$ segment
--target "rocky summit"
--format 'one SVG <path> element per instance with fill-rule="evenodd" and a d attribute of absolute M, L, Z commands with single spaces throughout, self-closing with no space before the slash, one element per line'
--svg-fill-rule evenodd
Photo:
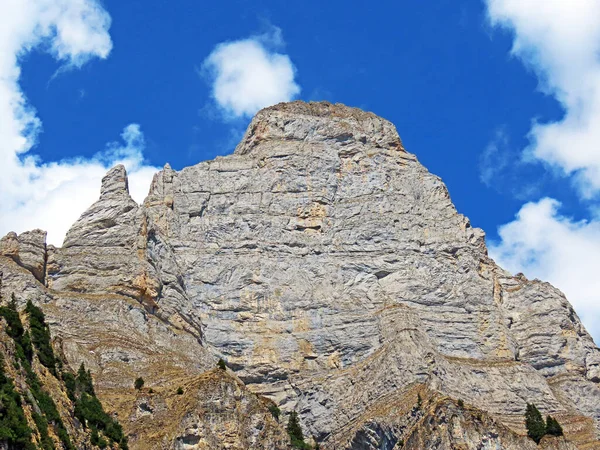
<path fill-rule="evenodd" d="M 126 171 L 121 165 L 111 169 L 102 181 L 99 198 L 70 229 L 61 248 L 46 245 L 43 230 L 8 235 L 0 241 L 0 294 L 6 303 L 13 293 L 20 309 L 29 300 L 44 310 L 55 348 L 75 371 L 83 362 L 93 376 L 96 393 L 107 411 L 123 426 L 131 449 L 278 449 L 301 448 L 380 450 L 419 449 L 600 449 L 600 352 L 564 295 L 548 283 L 509 274 L 488 257 L 483 230 L 471 227 L 468 219 L 457 212 L 441 179 L 427 171 L 405 148 L 393 124 L 373 114 L 339 104 L 291 102 L 263 109 L 255 116 L 234 153 L 175 172 L 168 164 L 155 176 L 144 203 L 139 205 L 129 196 Z M 547 434 L 537 441 L 529 437 L 524 414 L 529 403 L 560 422 L 565 436 Z M 136 378 L 144 378 L 143 387 L 133 385 Z"/>

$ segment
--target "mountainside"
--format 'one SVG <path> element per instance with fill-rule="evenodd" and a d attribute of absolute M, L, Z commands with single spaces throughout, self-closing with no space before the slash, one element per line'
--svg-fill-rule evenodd
<path fill-rule="evenodd" d="M 285 428 L 289 414 L 296 411 L 306 442 L 328 449 L 537 448 L 526 435 L 524 413 L 529 402 L 560 421 L 566 437 L 543 437 L 541 449 L 600 449 L 600 352 L 563 294 L 547 283 L 509 274 L 488 258 L 484 234 L 456 211 L 444 184 L 405 150 L 393 124 L 376 115 L 338 104 L 292 102 L 267 108 L 257 114 L 234 153 L 175 172 L 168 165 L 156 175 L 143 206 L 129 197 L 125 168 L 113 167 L 102 181 L 100 197 L 70 229 L 61 248 L 46 246 L 44 231 L 7 235 L 0 242 L 0 294 L 7 299 L 13 292 L 22 307 L 28 299 L 43 309 L 56 345 L 73 369 L 84 363 L 91 371 L 99 398 L 122 424 L 132 449 L 159 448 L 195 449 L 246 448 L 285 449 L 291 446 Z M 134 389 L 135 378 L 144 378 L 145 388 Z M 216 368 L 219 357 L 227 363 L 227 370 Z"/>
<path fill-rule="evenodd" d="M 107 414 L 96 396 L 90 372 L 82 365 L 76 373 L 64 367 L 63 358 L 54 354 L 50 339 L 50 334 L 42 311 L 29 302 L 21 315 L 17 309 L 15 296 L 11 294 L 12 300 L 0 308 L 0 418 L 0 448 L 33 450 L 37 448 L 45 450 L 87 448 L 97 447 L 128 450 L 127 439 L 119 423 Z M 21 317 L 27 318 L 25 326 Z"/>

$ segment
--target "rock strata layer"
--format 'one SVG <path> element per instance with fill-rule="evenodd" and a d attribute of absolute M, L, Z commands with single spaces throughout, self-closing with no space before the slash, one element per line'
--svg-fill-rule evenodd
<path fill-rule="evenodd" d="M 484 233 L 457 212 L 441 179 L 431 174 L 404 148 L 393 124 L 373 114 L 338 104 L 293 102 L 266 108 L 256 115 L 234 154 L 176 171 L 167 165 L 154 178 L 144 205 L 138 205 L 129 197 L 125 168 L 117 165 L 103 180 L 100 198 L 74 223 L 61 249 L 47 248 L 31 235 L 9 235 L 0 242 L 2 293 L 17 292 L 43 306 L 52 320 L 58 341 L 74 365 L 85 359 L 108 406 L 129 417 L 137 408 L 133 399 L 128 403 L 115 401 L 114 390 L 123 389 L 141 372 L 148 383 L 174 388 L 179 379 L 201 376 L 221 357 L 249 390 L 274 402 L 286 413 L 297 410 L 305 434 L 325 448 L 381 449 L 410 448 L 474 448 L 486 441 L 497 448 L 525 448 L 523 414 L 527 403 L 535 403 L 543 413 L 561 417 L 567 441 L 551 441 L 548 448 L 597 448 L 600 425 L 600 353 L 563 293 L 546 283 L 509 274 L 488 258 Z M 461 399 L 487 418 L 482 422 L 442 401 L 421 424 L 395 421 L 399 411 L 410 414 L 415 385 L 444 398 Z M 189 402 L 185 423 L 202 428 L 198 402 Z M 182 448 L 203 448 L 198 442 L 214 442 L 199 430 Z M 137 437 L 131 440 L 143 448 L 145 430 L 135 427 Z M 234 445 L 249 445 L 238 429 Z M 423 442 L 437 432 L 441 446 Z M 176 442 L 182 435 L 176 431 L 163 442 Z M 442 420 L 451 425 L 431 434 Z M 222 388 L 227 403 L 232 391 Z"/>

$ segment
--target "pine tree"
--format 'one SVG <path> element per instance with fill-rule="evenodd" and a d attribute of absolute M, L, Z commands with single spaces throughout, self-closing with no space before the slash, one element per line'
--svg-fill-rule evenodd
<path fill-rule="evenodd" d="M 546 433 L 546 425 L 541 414 L 537 408 L 534 404 L 527 404 L 525 416 L 526 427 L 527 427 L 529 437 L 539 444 L 539 443 L 542 438 Z"/>
<path fill-rule="evenodd" d="M 290 415 L 289 420 L 287 427 L 287 432 L 290 438 L 291 444 L 293 448 L 302 449 L 310 449 L 309 445 L 305 443 L 301 427 L 299 423 L 298 416 L 296 412 L 292 411 Z"/>
<path fill-rule="evenodd" d="M 139 377 L 135 380 L 134 385 L 134 386 L 136 390 L 140 390 L 144 385 L 144 381 L 143 378 Z"/>
<path fill-rule="evenodd" d="M 93 386 L 93 382 L 90 370 L 86 371 L 84 363 L 81 363 L 77 373 L 77 382 L 79 387 L 81 391 L 86 393 L 92 396 L 95 396 L 95 392 Z"/>
<path fill-rule="evenodd" d="M 0 443 L 10 449 L 14 448 L 19 449 L 34 450 L 36 447 L 31 440 L 32 431 L 29 427 L 23 408 L 23 399 L 16 390 L 13 380 L 6 375 L 4 365 L 4 358 L 0 352 Z"/>
<path fill-rule="evenodd" d="M 563 436 L 563 430 L 561 426 L 558 421 L 551 416 L 547 416 L 546 423 L 546 434 L 554 436 Z"/>
<path fill-rule="evenodd" d="M 48 368 L 53 375 L 57 377 L 56 368 L 56 359 L 54 355 L 51 343 L 49 328 L 45 321 L 45 317 L 41 309 L 28 300 L 25 310 L 29 317 L 31 340 L 37 351 L 37 354 L 41 364 Z"/>

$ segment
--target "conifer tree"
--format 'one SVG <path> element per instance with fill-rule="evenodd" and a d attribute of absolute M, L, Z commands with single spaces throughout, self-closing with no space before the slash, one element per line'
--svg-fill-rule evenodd
<path fill-rule="evenodd" d="M 292 411 L 290 415 L 289 420 L 287 427 L 287 432 L 290 438 L 292 447 L 300 449 L 309 449 L 310 447 L 305 443 L 301 427 L 299 423 L 297 412 Z"/>
<path fill-rule="evenodd" d="M 563 430 L 561 426 L 558 421 L 551 416 L 547 416 L 546 423 L 546 434 L 554 436 L 563 436 Z"/>
<path fill-rule="evenodd" d="M 134 385 L 135 389 L 138 390 L 142 389 L 145 383 L 142 377 L 139 377 L 135 380 Z"/>
<path fill-rule="evenodd" d="M 542 438 L 546 433 L 546 425 L 543 418 L 541 414 L 537 408 L 534 404 L 527 404 L 525 416 L 525 420 L 528 433 L 529 437 L 539 444 L 539 443 Z"/>
<path fill-rule="evenodd" d="M 56 376 L 56 361 L 51 344 L 50 333 L 48 326 L 45 321 L 45 317 L 41 309 L 28 300 L 25 310 L 29 317 L 30 330 L 31 334 L 31 339 L 35 348 L 36 348 L 38 357 L 42 365 L 48 368 L 53 375 Z"/>
<path fill-rule="evenodd" d="M 85 369 L 84 363 L 81 363 L 77 373 L 77 381 L 81 391 L 85 392 L 91 396 L 95 396 L 95 392 L 93 386 L 92 376 L 90 371 Z"/>

